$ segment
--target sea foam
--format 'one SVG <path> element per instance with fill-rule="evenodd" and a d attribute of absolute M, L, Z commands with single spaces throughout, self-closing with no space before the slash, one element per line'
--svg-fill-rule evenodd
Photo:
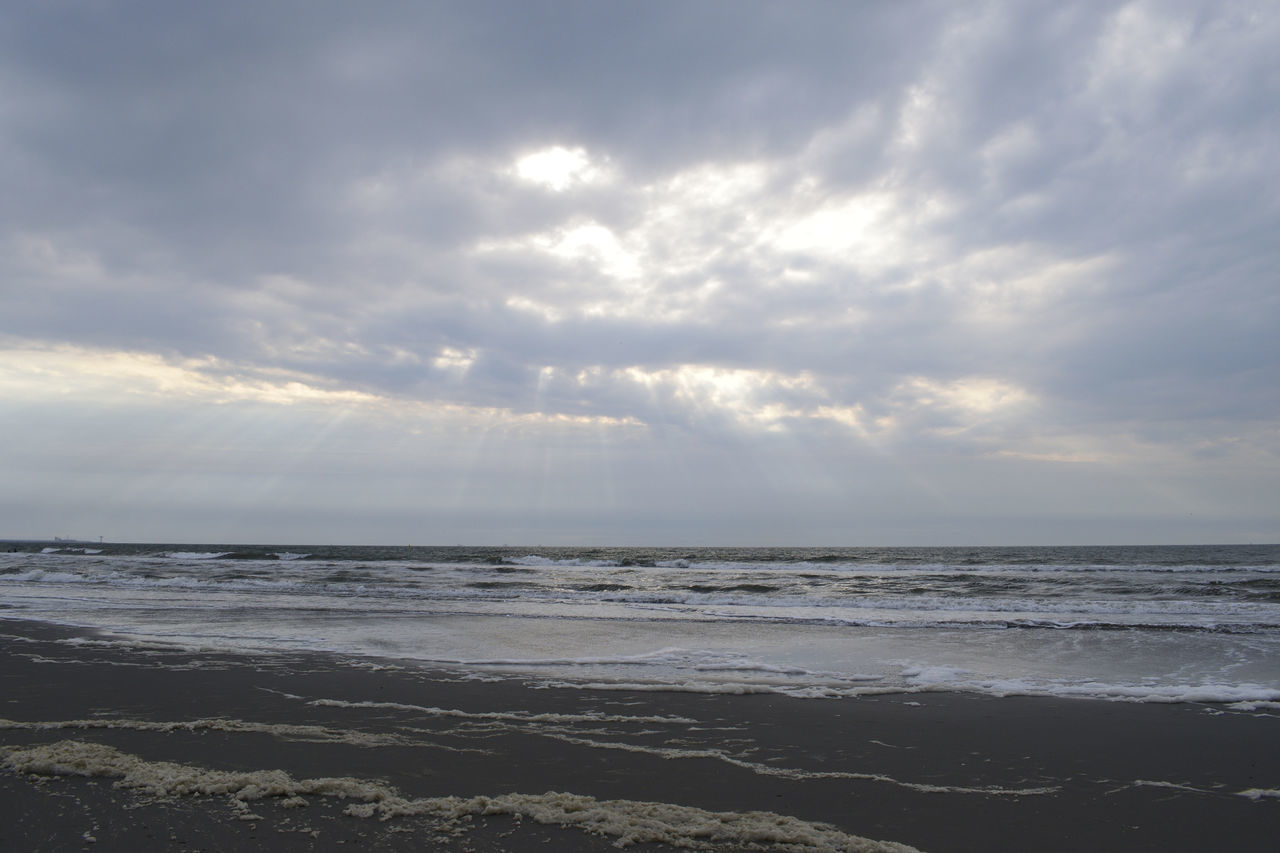
<path fill-rule="evenodd" d="M 712 849 L 717 846 L 779 845 L 794 850 L 846 851 L 850 853 L 911 853 L 915 848 L 892 842 L 877 841 L 846 833 L 833 826 L 770 812 L 714 812 L 676 804 L 627 800 L 604 800 L 563 792 L 463 797 L 409 798 L 385 783 L 348 777 L 295 778 L 282 770 L 222 771 L 171 762 L 149 761 L 105 745 L 73 741 L 3 749 L 3 766 L 14 772 L 46 776 L 74 776 L 114 778 L 116 787 L 158 797 L 191 796 L 225 796 L 246 818 L 265 819 L 248 813 L 249 803 L 273 797 L 286 807 L 307 806 L 306 797 L 330 797 L 355 801 L 344 810 L 351 816 L 386 820 L 399 817 L 420 817 L 449 822 L 472 816 L 510 815 L 612 837 L 618 847 L 638 843 L 663 843 L 691 849 Z"/>

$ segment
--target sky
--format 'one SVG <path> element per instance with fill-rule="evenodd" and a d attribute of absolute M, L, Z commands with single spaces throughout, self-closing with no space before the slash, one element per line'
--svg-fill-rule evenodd
<path fill-rule="evenodd" d="M 1160 2 L 517 2 L 57 2 L 9 3 L 0 36 L 0 536 L 121 541 L 377 544 L 898 545 L 1280 542 L 1280 7 L 1268 0 L 1164 0 Z"/>

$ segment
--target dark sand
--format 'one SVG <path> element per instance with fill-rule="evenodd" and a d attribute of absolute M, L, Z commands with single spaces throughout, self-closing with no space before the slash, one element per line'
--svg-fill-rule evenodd
<path fill-rule="evenodd" d="M 296 779 L 337 776 L 380 782 L 408 798 L 569 792 L 606 800 L 661 802 L 719 812 L 767 811 L 834 826 L 852 835 L 904 843 L 928 851 L 1025 850 L 1274 850 L 1280 841 L 1280 799 L 1242 797 L 1242 790 L 1280 788 L 1280 716 L 1193 704 L 1157 705 L 933 693 L 843 700 L 529 688 L 518 680 L 478 681 L 440 670 L 382 669 L 321 655 L 243 656 L 122 648 L 70 640 L 94 635 L 47 625 L 0 620 L 0 717 L 19 725 L 0 724 L 0 766 L 24 747 L 68 741 L 102 744 L 144 759 L 222 770 L 283 770 Z M 353 850 L 611 850 L 615 838 L 504 815 L 466 819 L 445 827 L 434 817 L 361 818 L 343 814 L 351 800 L 307 794 L 307 805 L 289 809 L 281 796 L 239 803 L 222 794 L 161 797 L 115 787 L 113 777 L 28 774 L 0 769 L 0 850 Z M 154 725 L 219 720 L 196 728 Z M 348 743 L 352 735 L 375 736 L 374 742 Z M 634 849 L 670 849 L 661 844 L 638 844 Z"/>

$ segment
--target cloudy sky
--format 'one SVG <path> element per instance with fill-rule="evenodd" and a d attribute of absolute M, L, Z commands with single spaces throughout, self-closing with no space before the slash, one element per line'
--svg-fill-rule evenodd
<path fill-rule="evenodd" d="M 10 3 L 0 33 L 0 536 L 162 541 L 310 543 L 930 544 L 1280 541 L 1280 11 L 1274 2 L 687 2 L 76 2 Z"/>

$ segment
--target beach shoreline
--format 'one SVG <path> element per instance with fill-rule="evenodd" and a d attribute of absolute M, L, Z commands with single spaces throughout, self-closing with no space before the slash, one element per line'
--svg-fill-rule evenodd
<path fill-rule="evenodd" d="M 703 814 L 778 814 L 798 839 L 812 826 L 831 825 L 839 832 L 809 844 L 810 849 L 832 849 L 840 836 L 880 839 L 930 851 L 1123 849 L 1128 850 L 1269 849 L 1279 817 L 1280 716 L 1194 703 L 1154 704 L 926 692 L 840 699 L 531 687 L 522 680 L 311 653 L 256 656 L 119 645 L 91 632 L 39 622 L 0 620 L 0 681 L 4 686 L 0 731 L 0 846 L 16 849 L 343 849 L 348 842 L 387 849 L 610 850 L 639 812 L 627 804 L 669 804 L 669 822 L 689 824 Z M 292 804 L 286 795 L 240 800 L 226 794 L 157 798 L 139 789 L 120 789 L 101 763 L 89 776 L 47 774 L 32 757 L 69 741 L 98 756 L 125 756 L 148 772 L 174 764 L 211 772 L 282 773 L 295 782 L 334 777 L 363 780 L 412 803 L 487 796 L 495 813 L 447 820 L 434 813 L 378 819 L 343 814 L 357 799 L 322 795 L 313 785 Z M 538 823 L 534 812 L 552 804 L 548 792 L 575 794 L 619 819 L 622 834 L 595 835 L 578 827 Z"/>

